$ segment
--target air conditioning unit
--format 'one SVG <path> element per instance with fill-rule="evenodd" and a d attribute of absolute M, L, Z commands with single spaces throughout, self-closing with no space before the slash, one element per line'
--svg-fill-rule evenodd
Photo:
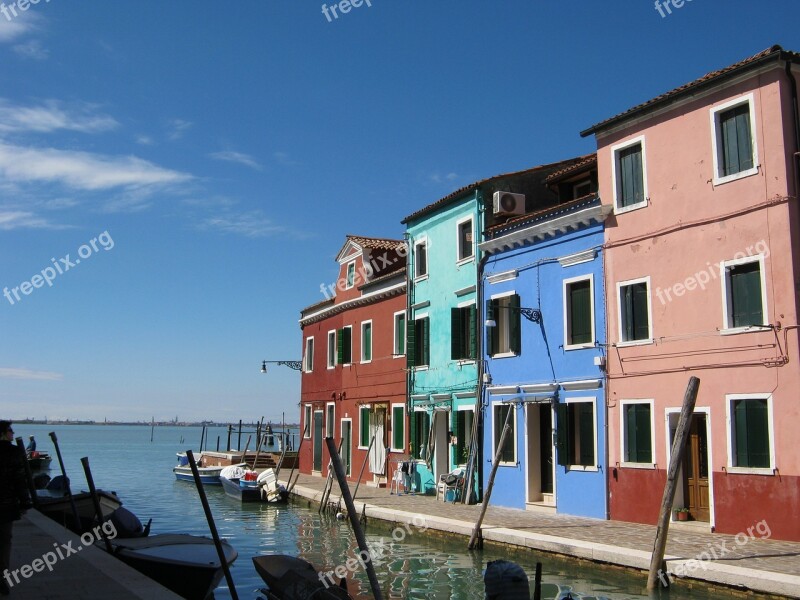
<path fill-rule="evenodd" d="M 525 213 L 525 194 L 496 191 L 493 195 L 493 214 L 498 216 L 517 215 L 521 215 Z"/>

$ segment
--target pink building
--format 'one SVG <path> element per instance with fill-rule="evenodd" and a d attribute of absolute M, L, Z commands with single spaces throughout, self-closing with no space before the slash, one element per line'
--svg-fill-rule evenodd
<path fill-rule="evenodd" d="M 600 193 L 603 203 L 614 205 L 605 227 L 608 342 L 607 369 L 608 379 L 609 517 L 616 520 L 656 523 L 666 477 L 671 443 L 688 379 L 693 374 L 702 380 L 674 508 L 689 507 L 691 519 L 716 531 L 733 534 L 746 531 L 764 519 L 777 539 L 800 540 L 800 354 L 798 350 L 798 299 L 800 244 L 797 198 L 800 129 L 797 90 L 800 56 L 776 46 L 744 61 L 712 73 L 600 123 L 581 133 L 596 135 Z"/>

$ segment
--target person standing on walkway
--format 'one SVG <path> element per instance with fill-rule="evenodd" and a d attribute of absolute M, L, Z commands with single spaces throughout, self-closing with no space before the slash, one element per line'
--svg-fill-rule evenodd
<path fill-rule="evenodd" d="M 0 420 L 0 595 L 8 596 L 10 591 L 4 576 L 8 571 L 10 564 L 13 522 L 20 519 L 22 515 L 31 505 L 25 478 L 25 467 L 26 455 L 22 448 L 12 444 L 14 433 L 10 421 Z"/>
<path fill-rule="evenodd" d="M 26 452 L 30 454 L 31 453 L 36 451 L 37 445 L 37 444 L 33 435 L 29 435 L 29 442 L 26 448 Z"/>

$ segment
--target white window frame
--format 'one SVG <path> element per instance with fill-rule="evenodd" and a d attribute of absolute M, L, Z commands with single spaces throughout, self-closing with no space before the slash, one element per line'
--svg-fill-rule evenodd
<path fill-rule="evenodd" d="M 519 461 L 517 445 L 517 436 L 518 432 L 517 427 L 517 404 L 501 401 L 496 401 L 491 403 L 492 407 L 492 444 L 491 449 L 493 455 L 497 453 L 497 444 L 499 440 L 495 439 L 495 424 L 496 414 L 495 409 L 499 406 L 509 406 L 512 411 L 512 424 L 513 436 L 512 443 L 514 454 L 514 462 L 504 462 L 502 461 L 497 464 L 500 466 L 512 466 L 516 467 Z"/>
<path fill-rule="evenodd" d="M 364 414 L 366 414 L 368 423 L 367 424 L 369 428 L 369 416 L 371 413 L 371 407 L 368 405 L 363 405 L 358 407 L 358 411 L 359 425 L 357 436 L 358 436 L 357 443 L 357 448 L 361 450 L 367 450 L 369 446 L 367 445 L 361 445 L 362 439 L 361 441 L 362 419 L 364 418 Z"/>
<path fill-rule="evenodd" d="M 510 341 L 511 332 L 510 327 L 511 310 L 507 309 L 499 309 L 506 314 L 506 337 L 509 341 L 509 347 L 511 346 Z M 516 290 L 511 290 L 492 295 L 489 299 L 492 300 L 500 300 L 517 294 Z M 515 357 L 518 355 L 509 349 L 509 351 L 503 352 L 499 352 L 494 355 L 489 355 L 491 359 L 497 359 Z M 497 319 L 498 315 L 495 313 L 495 335 L 499 335 L 497 330 L 501 329 Z M 519 317 L 521 319 L 521 313 Z"/>
<path fill-rule="evenodd" d="M 327 333 L 327 369 L 334 369 L 337 363 L 337 354 L 338 346 L 337 348 L 336 330 L 329 330 Z M 331 339 L 333 339 L 333 343 L 331 347 Z"/>
<path fill-rule="evenodd" d="M 353 329 L 352 325 L 342 326 L 342 329 L 350 329 L 350 361 L 342 363 L 344 367 L 353 364 Z M 337 355 L 338 353 L 338 343 L 337 345 Z"/>
<path fill-rule="evenodd" d="M 726 335 L 758 331 L 763 331 L 768 328 L 769 319 L 766 293 L 765 262 L 764 253 L 736 259 L 720 262 L 720 276 L 722 291 L 722 308 L 723 320 L 720 334 Z M 732 299 L 730 293 L 730 268 L 747 264 L 754 262 L 759 262 L 762 311 L 762 326 L 757 325 L 742 327 L 732 327 L 730 310 Z"/>
<path fill-rule="evenodd" d="M 374 355 L 374 332 L 373 321 L 371 320 L 362 321 L 360 327 L 360 364 L 366 364 L 371 363 Z M 367 325 L 370 327 L 370 348 L 369 346 L 370 355 L 370 359 L 365 359 L 365 352 L 366 348 L 365 343 L 365 337 L 364 332 Z"/>
<path fill-rule="evenodd" d="M 592 273 L 584 275 L 568 278 L 563 280 L 563 301 L 564 343 L 564 350 L 572 350 L 590 348 L 595 348 L 595 312 L 594 299 L 595 289 L 593 275 Z M 570 329 L 568 299 L 569 301 L 568 289 L 571 284 L 587 280 L 590 282 L 590 308 L 591 330 L 591 342 L 579 344 L 568 344 Z"/>
<path fill-rule="evenodd" d="M 731 474 L 774 475 L 777 468 L 775 445 L 774 412 L 773 395 L 769 393 L 761 393 L 739 394 L 726 394 L 726 427 L 727 461 L 726 471 Z M 733 425 L 733 415 L 731 410 L 733 402 L 737 400 L 766 400 L 768 412 L 768 426 L 770 453 L 770 468 L 737 467 L 733 465 L 734 436 Z"/>
<path fill-rule="evenodd" d="M 572 184 L 572 191 L 573 199 L 577 199 L 587 195 L 591 194 L 592 181 L 589 177 L 588 179 L 581 180 Z M 578 189 L 587 185 L 589 186 L 589 190 L 586 194 L 578 195 Z"/>
<path fill-rule="evenodd" d="M 345 282 L 345 289 L 350 289 L 354 287 L 355 283 L 355 279 L 356 269 L 355 270 L 356 263 L 355 259 L 347 263 L 346 267 Z M 351 274 L 351 269 L 352 271 L 352 277 Z"/>
<path fill-rule="evenodd" d="M 307 373 L 313 372 L 314 354 L 314 349 L 315 345 L 314 340 L 314 336 L 310 336 L 306 338 L 305 346 L 305 350 L 303 360 L 303 371 Z"/>
<path fill-rule="evenodd" d="M 474 219 L 472 215 L 468 217 L 462 218 L 456 222 L 456 264 L 459 265 L 466 264 L 475 260 L 475 253 L 476 239 L 475 232 Z M 462 224 L 467 222 L 471 223 L 470 224 L 472 236 L 472 241 L 470 249 L 471 255 L 463 258 L 461 256 L 461 246 L 460 229 Z"/>
<path fill-rule="evenodd" d="M 567 470 L 572 471 L 597 472 L 599 470 L 598 463 L 598 414 L 597 398 L 593 397 L 570 397 L 564 399 L 565 404 L 591 403 L 593 407 L 593 443 L 594 465 L 567 465 Z"/>
<path fill-rule="evenodd" d="M 758 151 L 754 94 L 752 92 L 736 98 L 710 109 L 711 133 L 713 165 L 713 185 L 720 185 L 757 174 L 759 169 Z M 721 142 L 722 132 L 720 126 L 720 117 L 721 113 L 745 104 L 749 104 L 750 123 L 753 159 L 753 168 L 723 177 L 719 176 L 722 164 L 721 157 Z"/>
<path fill-rule="evenodd" d="M 304 426 L 303 437 L 306 439 L 310 439 L 312 435 L 311 431 L 312 427 L 313 412 L 313 408 L 312 404 L 305 404 L 303 408 L 304 410 Z"/>
<path fill-rule="evenodd" d="M 327 402 L 324 416 L 325 418 L 325 437 L 332 437 L 334 429 L 335 421 L 335 417 L 336 411 L 335 402 Z M 329 418 L 331 409 L 332 409 L 333 413 L 332 418 Z"/>
<path fill-rule="evenodd" d="M 657 462 L 655 436 L 655 414 L 654 399 L 627 399 L 620 401 L 619 406 L 619 430 L 620 434 L 619 437 L 620 447 L 619 462 L 621 467 L 629 468 L 650 469 L 655 469 Z M 627 430 L 625 420 L 625 406 L 634 404 L 647 404 L 650 408 L 650 431 L 651 441 L 652 463 L 642 463 L 625 461 L 627 441 Z"/>
<path fill-rule="evenodd" d="M 393 343 L 392 350 L 393 358 L 400 358 L 405 356 L 407 352 L 407 338 L 406 340 L 408 325 L 408 318 L 406 309 L 401 311 L 398 311 L 393 314 Z M 402 348 L 403 352 L 400 354 L 395 354 L 395 352 L 398 348 L 398 317 L 402 315 L 403 316 L 405 325 L 405 335 L 402 340 Z"/>
<path fill-rule="evenodd" d="M 613 208 L 615 215 L 622 214 L 643 208 L 647 206 L 649 201 L 649 195 L 647 179 L 647 166 L 645 136 L 638 136 L 611 147 L 612 171 Z M 642 160 L 643 194 L 644 198 L 641 202 L 625 207 L 620 207 L 618 201 L 618 159 L 621 152 L 637 144 L 641 144 Z"/>
<path fill-rule="evenodd" d="M 405 444 L 406 434 L 406 414 L 407 412 L 405 403 L 392 403 L 390 407 L 391 412 L 390 416 L 392 429 L 391 427 L 390 452 L 399 452 L 401 453 L 405 451 L 405 447 L 396 448 L 394 445 L 394 428 L 395 424 L 394 419 L 394 412 L 395 408 L 399 407 L 403 409 L 403 444 Z"/>
<path fill-rule="evenodd" d="M 644 277 L 617 282 L 616 287 L 616 296 L 618 327 L 618 340 L 616 346 L 623 347 L 643 345 L 649 345 L 654 343 L 653 334 L 652 301 L 652 291 L 651 278 L 649 275 Z M 648 335 L 648 339 L 623 341 L 623 319 L 621 297 L 621 288 L 639 283 L 646 283 L 647 287 Z"/>
<path fill-rule="evenodd" d="M 429 276 L 429 272 L 430 258 L 428 252 L 428 241 L 427 236 L 424 236 L 414 242 L 413 255 L 414 264 L 413 265 L 413 271 L 414 281 L 421 281 L 427 279 Z M 418 257 L 417 248 L 420 246 L 424 246 L 426 259 L 425 260 L 425 272 L 421 274 L 418 271 Z"/>
<path fill-rule="evenodd" d="M 474 426 L 475 421 L 475 417 L 474 402 L 473 405 L 464 404 L 457 406 L 455 412 L 452 416 L 455 420 L 456 413 L 465 412 L 472 412 L 472 421 Z M 454 461 L 457 466 L 461 466 L 466 465 L 466 460 L 463 462 L 461 462 L 461 457 L 456 456 Z M 454 434 L 456 433 L 455 428 L 456 426 L 454 422 L 452 426 L 453 428 Z M 453 444 L 454 448 L 457 448 L 458 444 Z M 471 429 L 470 434 L 471 436 Z M 465 444 L 466 446 L 466 439 Z M 466 428 L 465 431 L 466 434 Z"/>

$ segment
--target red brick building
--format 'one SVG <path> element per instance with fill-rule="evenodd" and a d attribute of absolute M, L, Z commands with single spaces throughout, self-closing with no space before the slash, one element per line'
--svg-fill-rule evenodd
<path fill-rule="evenodd" d="M 401 240 L 348 236 L 336 259 L 339 265 L 337 282 L 320 288 L 326 299 L 302 310 L 300 322 L 303 342 L 303 359 L 300 418 L 303 443 L 299 454 L 300 472 L 327 477 L 329 457 L 324 438 L 333 437 L 340 450 L 349 478 L 355 482 L 366 460 L 361 481 L 378 485 L 386 484 L 390 456 L 402 456 L 407 446 L 405 345 L 406 341 L 406 244 Z"/>

